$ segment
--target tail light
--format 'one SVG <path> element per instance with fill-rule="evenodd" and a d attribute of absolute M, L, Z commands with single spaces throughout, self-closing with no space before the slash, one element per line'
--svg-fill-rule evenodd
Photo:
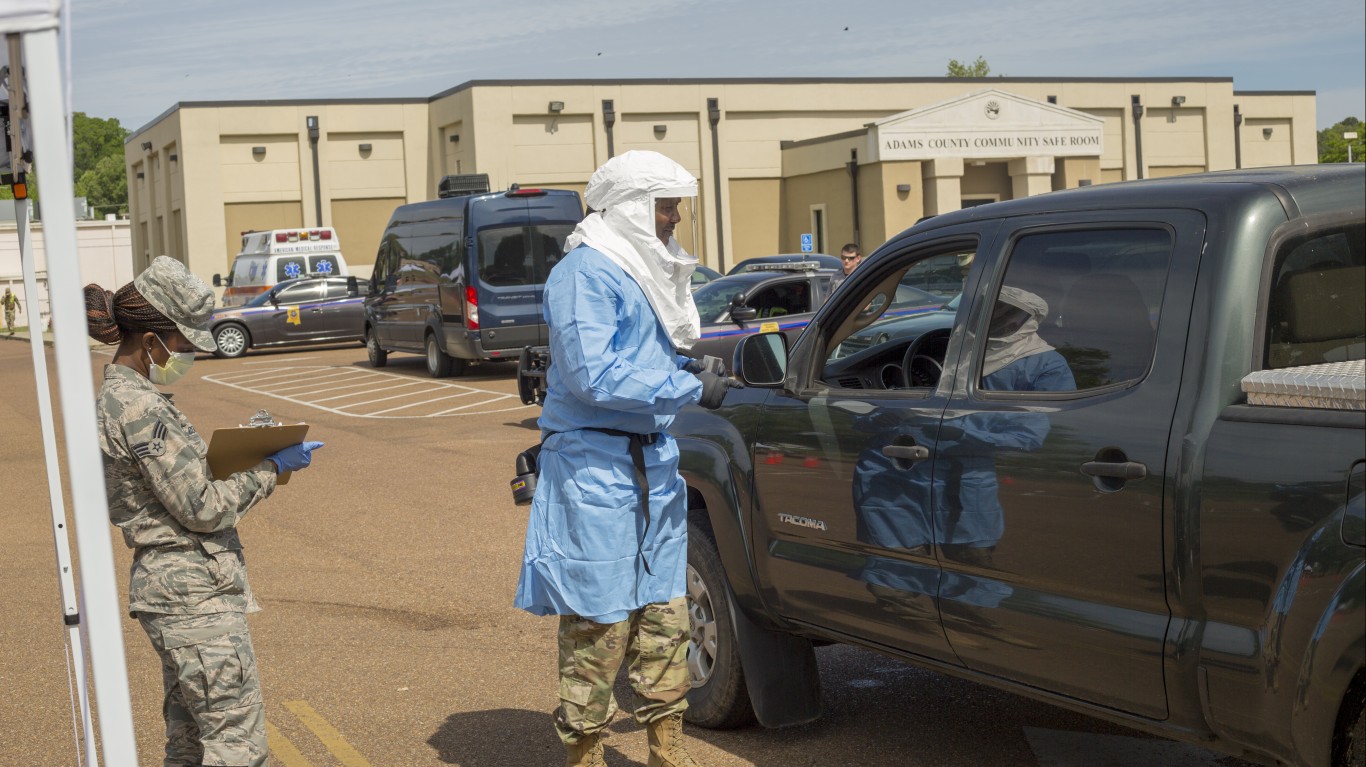
<path fill-rule="evenodd" d="M 546 194 L 545 190 L 538 188 L 520 188 L 515 185 L 505 195 L 509 197 L 519 197 L 542 196 Z"/>
<path fill-rule="evenodd" d="M 332 239 L 333 234 L 331 230 L 323 230 L 321 233 L 321 240 L 327 241 Z"/>
<path fill-rule="evenodd" d="M 478 303 L 477 291 L 474 286 L 467 286 L 465 300 L 465 323 L 468 329 L 473 330 L 479 329 Z"/>
<path fill-rule="evenodd" d="M 277 232 L 275 235 L 275 241 L 278 243 L 284 243 L 288 241 L 288 235 L 284 232 Z"/>

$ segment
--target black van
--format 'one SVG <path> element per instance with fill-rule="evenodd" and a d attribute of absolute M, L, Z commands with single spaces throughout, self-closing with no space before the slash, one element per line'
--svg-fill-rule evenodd
<path fill-rule="evenodd" d="M 426 354 L 428 371 L 434 378 L 462 374 L 471 362 L 517 359 L 523 346 L 547 344 L 548 334 L 540 312 L 544 283 L 550 270 L 563 254 L 564 242 L 584 215 L 580 197 L 572 191 L 512 187 L 509 191 L 462 194 L 397 207 L 383 234 L 371 280 L 372 292 L 366 300 L 365 338 L 371 365 L 383 367 L 391 350 Z"/>

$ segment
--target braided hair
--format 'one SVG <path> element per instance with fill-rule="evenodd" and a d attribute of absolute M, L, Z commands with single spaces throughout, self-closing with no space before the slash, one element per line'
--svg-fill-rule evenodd
<path fill-rule="evenodd" d="M 147 332 L 162 333 L 176 331 L 178 326 L 149 303 L 136 288 L 134 283 L 130 282 L 115 292 L 108 291 L 96 284 L 87 285 L 84 289 L 87 322 L 89 335 L 104 344 L 119 344 L 124 336 Z"/>

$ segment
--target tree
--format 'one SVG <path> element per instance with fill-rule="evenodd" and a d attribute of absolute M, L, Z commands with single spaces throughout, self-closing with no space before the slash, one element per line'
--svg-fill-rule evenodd
<path fill-rule="evenodd" d="M 976 60 L 970 64 L 964 64 L 955 59 L 949 59 L 946 76 L 952 78 L 984 78 L 990 75 L 990 66 L 982 56 L 978 56 Z"/>
<path fill-rule="evenodd" d="M 73 180 L 76 197 L 85 196 L 89 205 L 101 210 L 123 213 L 127 211 L 127 186 L 124 161 L 124 141 L 129 134 L 115 118 L 105 119 L 87 116 L 84 112 L 75 112 L 72 116 L 73 150 Z M 29 196 L 34 201 L 39 199 L 37 172 L 42 163 L 39 158 L 27 175 Z M 7 186 L 0 186 L 0 199 L 13 199 L 11 188 Z"/>
<path fill-rule="evenodd" d="M 73 156 L 73 181 L 79 181 L 85 173 L 95 168 L 104 157 L 117 156 L 121 166 L 124 154 L 123 145 L 130 132 L 121 126 L 117 118 L 104 119 L 88 116 L 82 112 L 75 112 L 72 116 Z"/>
<path fill-rule="evenodd" d="M 1330 127 L 1319 131 L 1317 135 L 1318 159 L 1320 163 L 1337 163 L 1346 162 L 1348 153 L 1347 148 L 1349 142 L 1343 138 L 1343 132 L 1358 132 L 1358 138 L 1352 142 L 1352 162 L 1362 162 L 1365 158 L 1361 157 L 1366 148 L 1361 139 L 1366 138 L 1366 125 L 1354 116 L 1350 116 Z"/>
<path fill-rule="evenodd" d="M 127 211 L 128 191 L 123 154 L 120 147 L 119 155 L 106 155 L 100 158 L 96 165 L 79 176 L 75 182 L 75 196 L 86 197 L 88 204 L 94 207 L 96 212 L 117 212 L 122 213 Z"/>

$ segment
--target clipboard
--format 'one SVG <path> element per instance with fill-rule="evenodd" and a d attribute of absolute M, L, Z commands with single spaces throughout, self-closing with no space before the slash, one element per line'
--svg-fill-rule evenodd
<path fill-rule="evenodd" d="M 215 479 L 224 479 L 232 474 L 252 468 L 271 455 L 286 447 L 303 442 L 309 425 L 301 423 L 293 425 L 265 426 L 254 426 L 218 429 L 211 435 L 206 460 Z M 287 484 L 293 472 L 286 471 L 278 474 L 277 485 Z"/>

